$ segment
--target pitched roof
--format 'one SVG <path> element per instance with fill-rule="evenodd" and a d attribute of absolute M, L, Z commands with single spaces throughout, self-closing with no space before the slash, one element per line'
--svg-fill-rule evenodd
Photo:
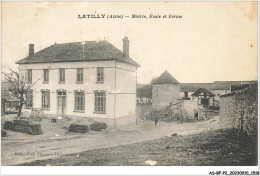
<path fill-rule="evenodd" d="M 231 85 L 231 92 L 236 91 L 242 90 L 248 87 L 249 87 L 253 86 L 258 85 L 258 81 L 242 81 L 242 84 L 238 85 Z"/>
<path fill-rule="evenodd" d="M 216 81 L 213 83 L 212 90 L 230 90 L 230 85 L 237 85 L 241 84 L 241 81 Z"/>
<path fill-rule="evenodd" d="M 204 88 L 201 88 L 199 89 L 192 94 L 191 96 L 197 96 L 201 94 L 202 92 L 205 96 L 206 95 L 210 97 L 214 97 L 216 95 L 214 94 L 208 90 Z"/>
<path fill-rule="evenodd" d="M 1 87 L 1 99 L 5 99 L 7 101 L 19 101 L 19 99 L 15 96 L 8 90 L 10 85 L 8 82 L 2 82 Z"/>
<path fill-rule="evenodd" d="M 210 91 L 213 84 L 214 83 L 181 83 L 180 87 L 180 91 L 183 92 L 194 92 L 198 90 L 200 88 L 204 88 Z"/>
<path fill-rule="evenodd" d="M 128 63 L 136 66 L 139 67 L 140 65 L 133 60 L 127 56 L 123 54 L 123 52 L 118 49 L 114 46 L 105 40 L 97 42 L 95 41 L 78 42 L 59 44 L 55 44 L 48 47 L 36 53 L 21 60 L 15 63 L 19 64 L 40 63 L 64 62 L 83 61 L 90 61 L 111 60 L 115 60 Z"/>
<path fill-rule="evenodd" d="M 180 83 L 167 71 L 165 71 L 165 72 L 161 74 L 159 78 L 155 80 L 153 84 L 173 84 L 177 85 L 177 84 L 179 85 Z"/>

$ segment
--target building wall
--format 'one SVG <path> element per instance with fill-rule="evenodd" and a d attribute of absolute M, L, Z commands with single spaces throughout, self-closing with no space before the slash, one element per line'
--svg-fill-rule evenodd
<path fill-rule="evenodd" d="M 136 84 L 136 66 L 128 64 L 123 64 L 113 61 L 100 61 L 96 62 L 75 62 L 53 63 L 29 64 L 24 64 L 19 66 L 20 72 L 25 73 L 27 69 L 32 69 L 32 83 L 35 83 L 33 87 L 33 108 L 41 108 L 41 90 L 46 89 L 50 90 L 50 110 L 44 110 L 44 114 L 57 114 L 57 95 L 56 91 L 62 89 L 66 90 L 67 94 L 66 99 L 66 115 L 81 116 L 95 117 L 112 118 L 127 115 L 127 110 L 135 110 Z M 106 114 L 98 114 L 94 113 L 94 91 L 101 90 L 106 92 Z M 74 90 L 83 90 L 85 94 L 85 113 L 78 112 L 74 112 Z M 96 84 L 97 71 L 97 67 L 104 67 L 104 84 Z M 83 68 L 83 84 L 76 84 L 76 78 L 77 68 Z M 65 68 L 65 84 L 59 84 L 59 68 Z M 43 81 L 43 69 L 49 69 L 49 83 L 44 85 Z M 120 99 L 127 99 L 129 103 L 128 106 L 124 106 L 117 102 L 125 101 Z M 119 96 L 118 93 L 120 93 L 127 96 Z M 114 116 L 114 109 L 116 112 L 116 116 Z M 117 99 L 115 103 L 115 95 Z M 116 109 L 114 107 L 116 104 Z"/>
<path fill-rule="evenodd" d="M 180 98 L 181 98 L 185 97 L 185 93 L 184 92 L 180 92 Z M 192 97 L 190 96 L 195 92 L 188 92 L 188 97 Z"/>
<path fill-rule="evenodd" d="M 238 125 L 239 118 L 237 117 L 237 113 L 236 100 L 234 95 L 229 95 L 231 96 L 226 96 L 221 98 L 220 101 L 220 121 L 219 119 L 220 127 L 223 128 L 230 128 L 237 127 Z"/>
<path fill-rule="evenodd" d="M 117 91 L 116 98 L 116 116 L 118 117 L 125 116 L 133 114 L 135 114 L 136 106 L 136 86 L 137 78 L 136 73 L 137 69 L 136 66 L 120 62 L 117 62 L 116 65 L 117 69 L 116 70 L 116 93 Z"/>
<path fill-rule="evenodd" d="M 258 107 L 258 96 L 257 85 L 250 87 L 238 92 L 236 92 L 229 94 L 221 96 L 220 101 L 220 118 L 219 122 L 221 128 L 234 128 L 241 129 L 241 127 L 243 127 L 243 131 L 246 131 L 248 135 L 255 134 L 257 131 Z"/>
<path fill-rule="evenodd" d="M 158 108 L 162 108 L 170 105 L 171 102 L 180 98 L 180 85 L 166 84 L 154 84 L 153 86 L 152 97 L 152 101 L 153 107 Z"/>

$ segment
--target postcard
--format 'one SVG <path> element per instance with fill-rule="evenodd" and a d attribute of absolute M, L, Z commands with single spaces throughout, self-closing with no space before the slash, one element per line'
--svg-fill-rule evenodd
<path fill-rule="evenodd" d="M 58 166 L 102 166 L 122 166 L 145 166 L 144 170 L 158 166 L 169 166 L 173 175 L 178 173 L 187 174 L 202 173 L 187 169 L 177 170 L 178 166 L 191 166 L 196 170 L 200 166 L 213 166 L 202 174 L 211 175 L 259 175 L 258 162 L 258 19 L 258 3 L 253 1 L 237 2 L 71 2 L 64 1 L 52 2 L 8 2 L 2 1 L 2 13 L 1 108 L 1 167 L 8 168 L 15 166 L 22 168 L 44 166 L 43 170 Z M 233 170 L 214 168 L 216 166 L 253 166 L 249 168 L 237 168 Z"/>

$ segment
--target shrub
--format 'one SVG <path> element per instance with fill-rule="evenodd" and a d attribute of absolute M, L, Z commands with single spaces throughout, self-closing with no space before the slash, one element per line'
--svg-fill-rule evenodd
<path fill-rule="evenodd" d="M 7 135 L 6 131 L 2 130 L 1 131 L 1 137 L 6 137 Z"/>
<path fill-rule="evenodd" d="M 144 112 L 144 116 L 142 117 L 145 121 L 145 119 L 151 120 L 155 120 L 156 112 L 154 108 L 151 107 L 145 110 L 147 111 Z"/>
<path fill-rule="evenodd" d="M 13 129 L 12 129 L 13 131 L 25 133 L 33 135 L 38 135 L 42 134 L 41 125 L 39 124 L 35 124 L 35 123 L 24 120 L 13 120 Z"/>
<path fill-rule="evenodd" d="M 102 122 L 96 122 L 90 125 L 90 129 L 93 131 L 102 131 L 102 130 L 107 128 L 108 127 L 106 123 Z"/>
<path fill-rule="evenodd" d="M 69 132 L 82 133 L 87 133 L 88 131 L 88 127 L 89 126 L 85 125 L 71 124 L 69 127 Z"/>
<path fill-rule="evenodd" d="M 22 120 L 13 120 L 13 122 L 9 121 L 6 121 L 3 127 L 3 129 L 8 130 L 12 130 L 12 131 L 25 133 L 33 135 L 37 135 L 42 134 L 41 126 L 40 124 L 36 124 L 28 121 Z"/>
<path fill-rule="evenodd" d="M 6 121 L 3 127 L 3 129 L 8 130 L 13 130 L 13 123 L 10 121 Z"/>

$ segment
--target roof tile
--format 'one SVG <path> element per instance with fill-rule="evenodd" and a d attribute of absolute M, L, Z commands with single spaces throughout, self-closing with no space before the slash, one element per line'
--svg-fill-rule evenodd
<path fill-rule="evenodd" d="M 161 74 L 161 76 L 157 79 L 155 80 L 153 84 L 172 84 L 179 85 L 180 83 L 167 71 L 165 71 L 165 72 Z"/>
<path fill-rule="evenodd" d="M 17 62 L 15 63 L 19 64 L 42 63 L 63 62 L 84 61 L 88 61 L 111 60 L 115 60 L 128 63 L 136 66 L 139 67 L 140 65 L 130 58 L 124 55 L 122 51 L 121 51 L 111 44 L 105 40 L 97 42 L 95 41 L 76 42 L 72 43 L 56 44 L 50 46 L 40 51 Z"/>

